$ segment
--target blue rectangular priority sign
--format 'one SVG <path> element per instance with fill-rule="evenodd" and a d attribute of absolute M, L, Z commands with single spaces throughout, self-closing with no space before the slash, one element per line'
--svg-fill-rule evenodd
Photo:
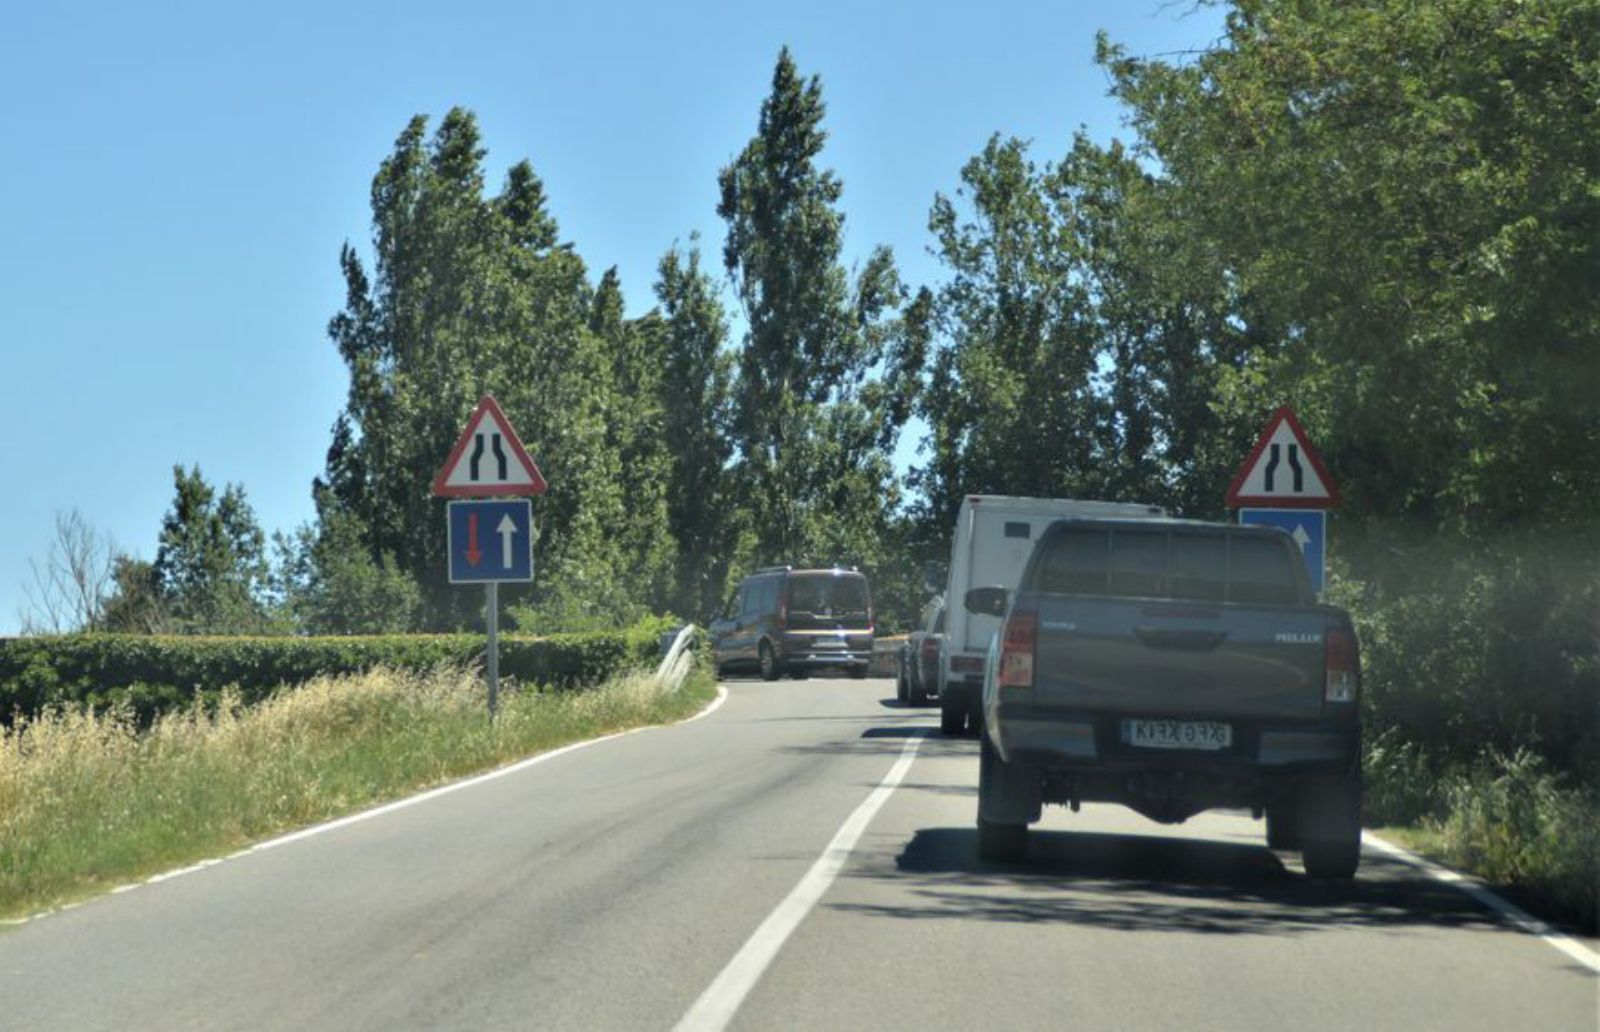
<path fill-rule="evenodd" d="M 525 582 L 532 580 L 531 503 L 528 499 L 451 501 L 448 507 L 449 582 L 454 583 Z"/>
<path fill-rule="evenodd" d="M 1326 554 L 1326 512 L 1321 510 L 1292 509 L 1240 508 L 1239 513 L 1239 524 L 1274 526 L 1288 533 L 1300 547 L 1313 590 L 1319 594 L 1324 590 Z"/>

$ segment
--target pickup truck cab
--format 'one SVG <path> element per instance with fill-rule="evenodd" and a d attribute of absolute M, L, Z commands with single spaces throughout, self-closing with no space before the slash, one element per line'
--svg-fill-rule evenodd
<path fill-rule="evenodd" d="M 1005 616 L 986 660 L 978 819 L 980 853 L 987 859 L 1019 860 L 1043 803 L 1116 802 L 1159 822 L 1178 823 L 1211 807 L 1247 808 L 1266 819 L 1269 846 L 1300 851 L 1312 877 L 1350 878 L 1359 863 L 1361 798 L 1358 645 L 1348 613 L 1315 601 L 1295 542 L 1276 529 L 1190 521 L 1069 519 L 1056 522 L 1040 537 L 1016 590 L 977 588 L 964 595 L 966 608 Z"/>

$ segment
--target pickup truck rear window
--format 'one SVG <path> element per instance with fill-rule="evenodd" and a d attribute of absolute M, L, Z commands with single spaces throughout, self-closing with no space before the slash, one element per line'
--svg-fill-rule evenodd
<path fill-rule="evenodd" d="M 1190 601 L 1293 605 L 1301 602 L 1291 547 L 1272 538 L 1204 530 L 1152 528 L 1077 528 L 1045 540 L 1029 588 L 1043 593 L 1078 594 Z"/>

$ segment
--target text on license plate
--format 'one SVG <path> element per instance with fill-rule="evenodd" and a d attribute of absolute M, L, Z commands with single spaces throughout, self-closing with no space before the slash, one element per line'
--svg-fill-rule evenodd
<path fill-rule="evenodd" d="M 1231 724 L 1212 721 L 1186 721 L 1162 719 L 1150 720 L 1125 720 L 1124 728 L 1125 740 L 1132 745 L 1142 747 L 1180 749 L 1225 749 L 1231 747 Z"/>

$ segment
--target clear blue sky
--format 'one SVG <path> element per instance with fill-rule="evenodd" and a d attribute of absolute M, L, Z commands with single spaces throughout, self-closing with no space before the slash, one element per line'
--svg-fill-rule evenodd
<path fill-rule="evenodd" d="M 1032 138 L 1039 160 L 1060 156 L 1076 127 L 1103 141 L 1121 132 L 1121 115 L 1092 56 L 1096 29 L 1146 55 L 1202 48 L 1219 37 L 1222 12 L 1164 0 L 971 4 L 813 2 L 772 11 L 744 3 L 605 4 L 210 4 L 155 1 L 147 4 L 0 2 L 0 413 L 0 635 L 17 630 L 29 560 L 47 556 L 55 511 L 76 509 L 123 550 L 152 559 L 176 464 L 198 464 L 212 483 L 242 483 L 267 533 L 310 519 L 309 483 L 320 470 L 347 379 L 324 329 L 343 301 L 336 256 L 343 241 L 369 248 L 369 180 L 409 117 L 463 106 L 477 113 L 488 150 L 488 182 L 497 190 L 509 165 L 528 157 L 545 182 L 552 212 L 592 272 L 619 265 L 631 315 L 649 309 L 654 266 L 664 249 L 698 231 L 714 265 L 721 254 L 715 176 L 751 136 L 779 47 L 789 44 L 803 73 L 822 77 L 830 141 L 823 160 L 843 178 L 848 256 L 858 258 L 877 242 L 892 245 L 910 284 L 936 282 L 925 219 L 935 191 L 953 192 L 961 165 L 995 132 Z"/>

